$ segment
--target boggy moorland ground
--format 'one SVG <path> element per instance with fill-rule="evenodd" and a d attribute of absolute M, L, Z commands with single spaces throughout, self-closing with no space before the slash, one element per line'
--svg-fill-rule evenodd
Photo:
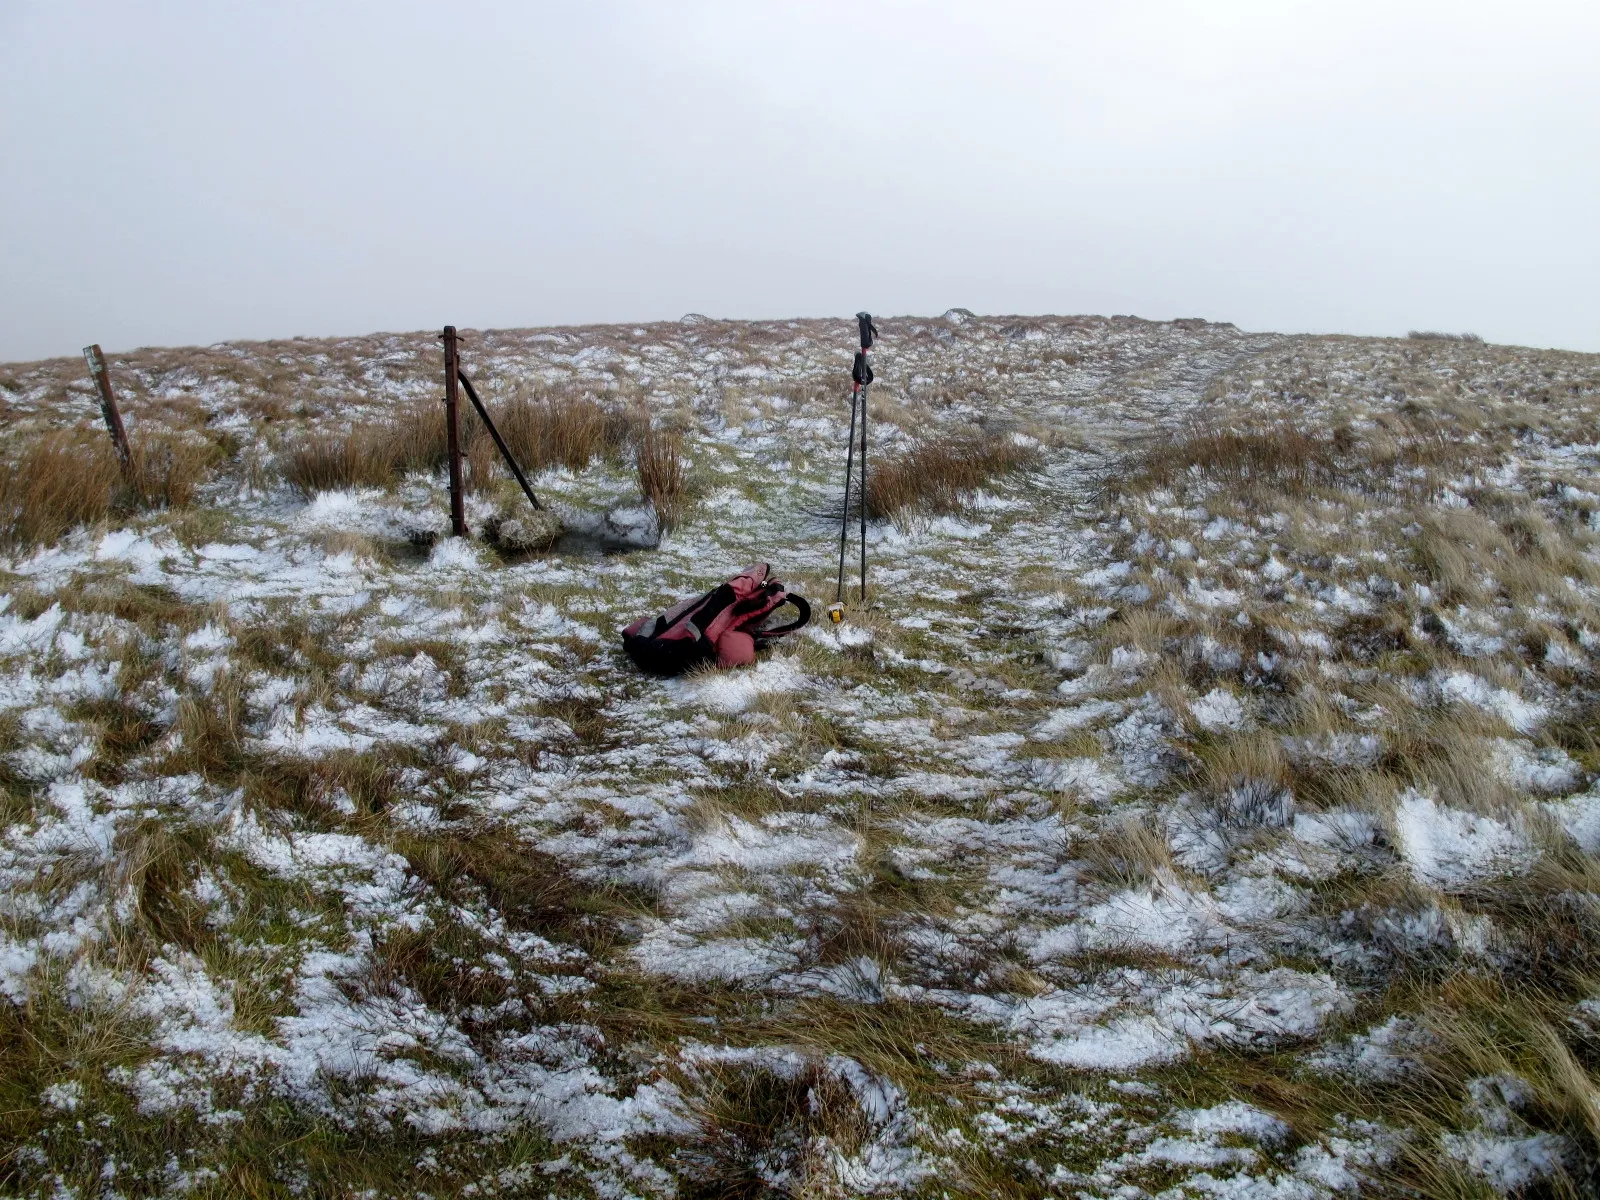
<path fill-rule="evenodd" d="M 470 334 L 465 365 L 537 462 L 536 488 L 579 529 L 653 524 L 632 459 L 651 443 L 648 492 L 672 525 L 659 548 L 602 555 L 592 539 L 509 538 L 527 503 L 475 440 L 470 540 L 450 540 L 435 441 L 440 351 L 428 333 L 112 354 L 144 475 L 115 488 L 86 373 L 72 359 L 0 368 L 6 468 L 0 501 L 0 1196 L 1225 1196 L 1592 1195 L 1600 1182 L 1600 752 L 1595 668 L 1600 648 L 1600 358 L 1442 338 L 1291 337 L 1129 318 L 981 318 L 880 320 L 871 462 L 894 487 L 873 498 L 871 606 L 787 640 L 751 669 L 664 682 L 640 676 L 619 653 L 617 628 L 760 559 L 809 596 L 831 599 L 845 428 L 853 321 L 721 322 Z"/>

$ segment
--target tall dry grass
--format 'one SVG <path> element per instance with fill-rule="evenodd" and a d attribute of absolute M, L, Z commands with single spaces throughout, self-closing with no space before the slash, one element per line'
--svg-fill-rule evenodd
<path fill-rule="evenodd" d="M 110 513 L 119 471 L 118 459 L 104 439 L 89 440 L 76 433 L 51 432 L 26 447 L 18 458 L 0 467 L 0 543 L 13 546 L 53 543 L 72 528 L 100 520 Z"/>
<path fill-rule="evenodd" d="M 1124 483 L 1132 489 L 1174 486 L 1193 478 L 1222 484 L 1243 496 L 1275 494 L 1299 498 L 1322 490 L 1360 490 L 1376 495 L 1417 499 L 1429 494 L 1438 479 L 1457 469 L 1469 452 L 1451 416 L 1417 406 L 1410 412 L 1381 414 L 1371 427 L 1358 433 L 1345 426 L 1314 432 L 1287 419 L 1244 422 L 1222 426 L 1199 420 L 1179 436 L 1149 446 Z"/>
<path fill-rule="evenodd" d="M 677 431 L 663 429 L 646 421 L 641 422 L 635 441 L 635 466 L 641 495 L 655 509 L 659 528 L 664 532 L 676 526 L 681 518 L 685 495 L 685 476 L 682 460 L 682 437 Z"/>
<path fill-rule="evenodd" d="M 1160 443 L 1147 453 L 1137 475 L 1137 483 L 1149 486 L 1170 486 L 1185 475 L 1194 474 L 1236 486 L 1259 484 L 1298 494 L 1334 481 L 1339 471 L 1339 456 L 1331 438 L 1318 439 L 1285 422 L 1246 427 L 1220 428 L 1196 424 L 1181 438 Z"/>
<path fill-rule="evenodd" d="M 48 545 L 76 527 L 140 509 L 185 507 L 213 468 L 221 452 L 214 445 L 171 434 L 133 440 L 129 466 L 125 472 L 106 438 L 77 430 L 49 432 L 26 446 L 18 457 L 0 465 L 0 546 Z"/>
<path fill-rule="evenodd" d="M 387 463 L 382 464 L 374 440 L 364 435 L 365 431 L 352 430 L 342 435 L 307 435 L 292 446 L 284 456 L 283 473 L 288 480 L 308 495 L 330 490 L 339 490 L 386 480 L 391 476 Z"/>
<path fill-rule="evenodd" d="M 437 401 L 420 401 L 404 407 L 390 423 L 357 425 L 341 433 L 310 432 L 291 445 L 282 463 L 284 476 L 306 494 L 361 486 L 386 487 L 410 472 L 434 472 L 445 465 L 448 451 L 444 409 Z M 584 394 L 557 393 L 535 398 L 520 396 L 504 404 L 490 407 L 490 416 L 521 468 L 529 474 L 557 465 L 579 471 L 596 458 L 617 456 L 626 440 L 628 424 L 621 411 Z M 469 489 L 485 487 L 500 469 L 498 452 L 477 414 L 468 406 L 462 407 L 459 430 Z"/>
<path fill-rule="evenodd" d="M 522 396 L 491 410 L 491 416 L 511 451 L 525 471 L 536 471 L 552 466 L 562 466 L 579 471 L 596 458 L 616 458 L 628 437 L 629 422 L 624 411 L 583 394 L 558 393 L 532 399 Z"/>
<path fill-rule="evenodd" d="M 288 449 L 283 462 L 284 477 L 307 494 L 363 486 L 383 487 L 412 471 L 432 471 L 444 462 L 447 455 L 445 415 L 441 404 L 421 400 L 402 407 L 393 421 L 382 424 L 357 425 L 341 433 L 316 431 L 305 434 Z"/>
<path fill-rule="evenodd" d="M 221 450 L 213 443 L 172 435 L 159 435 L 132 441 L 129 470 L 123 482 L 129 505 L 146 508 L 182 508 L 190 504 L 198 487 L 209 476 L 221 457 Z"/>
<path fill-rule="evenodd" d="M 912 511 L 956 512 L 970 495 L 998 477 L 1036 466 L 1039 453 L 1002 435 L 980 432 L 922 440 L 903 452 L 869 460 L 866 492 L 868 517 L 875 519 L 897 519 Z"/>

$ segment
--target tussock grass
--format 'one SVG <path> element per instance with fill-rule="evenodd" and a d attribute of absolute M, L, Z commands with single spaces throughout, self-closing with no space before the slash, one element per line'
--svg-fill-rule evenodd
<path fill-rule="evenodd" d="M 218 463 L 223 451 L 214 443 L 173 435 L 132 440 L 130 468 L 124 486 L 128 496 L 124 502 L 144 508 L 184 508 L 193 501 L 196 490 Z"/>
<path fill-rule="evenodd" d="M 410 471 L 430 471 L 444 463 L 447 453 L 445 419 L 442 406 L 433 402 L 418 402 L 404 407 L 392 422 L 384 425 L 358 425 L 342 433 L 319 432 L 302 435 L 285 453 L 282 467 L 285 478 L 307 494 L 362 486 L 383 487 Z"/>
<path fill-rule="evenodd" d="M 1134 887 L 1175 875 L 1177 871 L 1171 848 L 1163 832 L 1140 814 L 1132 814 L 1108 822 L 1095 837 L 1085 842 L 1079 853 L 1093 877 L 1123 886 Z"/>
<path fill-rule="evenodd" d="M 792 809 L 791 800 L 764 780 L 746 782 L 698 789 L 693 800 L 684 810 L 684 819 L 689 826 L 697 831 L 716 830 L 725 827 L 727 813 L 756 820 L 771 813 Z"/>
<path fill-rule="evenodd" d="M 1201 765 L 1199 780 L 1203 789 L 1225 818 L 1247 824 L 1270 820 L 1284 808 L 1282 797 L 1290 784 L 1290 774 L 1277 736 L 1269 733 L 1237 734 L 1202 744 L 1197 752 Z"/>
<path fill-rule="evenodd" d="M 1250 508 L 1283 499 L 1355 491 L 1374 497 L 1426 498 L 1438 480 L 1459 467 L 1473 449 L 1462 440 L 1464 418 L 1446 409 L 1413 405 L 1403 411 L 1379 414 L 1360 431 L 1343 422 L 1325 430 L 1312 423 L 1249 416 L 1225 426 L 1205 417 L 1192 423 L 1184 435 L 1148 446 L 1119 490 L 1136 491 L 1179 486 L 1187 480 L 1219 483 Z"/>
<path fill-rule="evenodd" d="M 212 782 L 232 786 L 252 763 L 253 757 L 246 750 L 243 727 L 244 703 L 239 680 L 230 673 L 216 678 L 210 696 L 186 696 L 179 703 L 174 727 L 180 736 L 176 754 L 165 763 L 169 771 L 186 770 Z"/>
<path fill-rule="evenodd" d="M 388 487 L 408 473 L 437 471 L 445 465 L 448 451 L 445 415 L 442 403 L 422 400 L 403 407 L 390 422 L 356 425 L 341 433 L 319 432 L 304 434 L 290 446 L 283 459 L 283 476 L 307 494 L 356 487 Z M 628 423 L 619 407 L 607 405 L 583 393 L 558 392 L 535 398 L 520 395 L 500 406 L 489 405 L 491 418 L 523 470 L 530 474 L 555 465 L 579 471 L 597 457 L 616 457 L 627 437 Z M 484 488 L 504 470 L 498 452 L 481 421 L 463 397 L 460 419 L 460 433 L 468 490 Z"/>
<path fill-rule="evenodd" d="M 444 897 L 463 897 L 475 892 L 518 927 L 593 945 L 608 932 L 604 922 L 587 919 L 605 912 L 608 906 L 620 906 L 620 899 L 607 888 L 582 885 L 555 858 L 536 849 L 505 828 L 483 824 L 438 838 L 397 834 L 394 847 L 407 858 L 412 870 Z"/>
<path fill-rule="evenodd" d="M 999 477 L 1033 468 L 1039 461 L 1038 452 L 1003 435 L 980 430 L 974 432 L 924 438 L 903 451 L 869 456 L 866 494 L 867 514 L 870 519 L 901 520 L 915 513 L 949 513 L 959 511 L 973 493 Z M 844 514 L 837 508 L 829 516 L 836 521 Z M 859 499 L 852 493 L 852 506 L 859 504 Z"/>
<path fill-rule="evenodd" d="M 1148 608 L 1131 608 L 1101 628 L 1098 637 L 1107 661 L 1115 649 L 1130 645 L 1150 653 L 1161 654 L 1184 628 L 1180 623 L 1164 613 Z"/>
<path fill-rule="evenodd" d="M 1479 498 L 1474 507 L 1425 513 L 1412 547 L 1417 567 L 1428 581 L 1437 586 L 1445 603 L 1473 604 L 1501 587 L 1515 601 L 1539 603 L 1539 597 L 1567 597 L 1570 593 L 1569 578 L 1591 583 L 1600 575 L 1592 559 L 1583 552 L 1583 542 L 1564 536 L 1552 522 L 1523 503 L 1507 504 L 1492 496 Z"/>
<path fill-rule="evenodd" d="M 163 732 L 162 727 L 138 700 L 130 696 L 137 676 L 125 663 L 120 673 L 121 693 L 114 697 L 82 701 L 72 709 L 72 717 L 82 723 L 95 736 L 96 756 L 86 766 L 93 777 L 107 783 L 121 782 L 130 760 L 150 746 Z"/>
<path fill-rule="evenodd" d="M 832 1153 L 857 1151 L 868 1134 L 867 1120 L 846 1083 L 816 1061 L 789 1076 L 758 1066 L 698 1065 L 691 1076 L 700 1128 L 699 1135 L 673 1156 L 696 1195 L 725 1197 L 769 1195 L 772 1178 L 785 1178 L 792 1195 L 828 1194 L 835 1190 L 829 1169 Z"/>
<path fill-rule="evenodd" d="M 1319 440 L 1287 422 L 1252 427 L 1222 428 L 1196 424 L 1185 437 L 1156 445 L 1146 455 L 1135 478 L 1136 485 L 1170 487 L 1188 474 L 1239 487 L 1260 484 L 1299 494 L 1335 481 L 1339 458 L 1331 439 Z"/>
<path fill-rule="evenodd" d="M 140 1108 L 135 1093 L 113 1079 L 119 1071 L 138 1069 L 151 1059 L 149 1022 L 133 1011 L 132 996 L 113 1002 L 99 995 L 68 1004 L 63 968 L 42 980 L 23 1003 L 0 1002 L 0 1180 L 13 1194 L 106 1194 L 108 1179 L 115 1178 L 119 1195 L 170 1194 L 173 1170 L 203 1164 L 196 1196 L 260 1199 L 293 1195 L 301 1186 L 312 1195 L 404 1195 L 423 1187 L 443 1194 L 462 1195 L 473 1182 L 553 1157 L 555 1148 L 531 1128 L 493 1139 L 465 1137 L 445 1142 L 404 1125 L 376 1139 L 370 1126 L 335 1121 L 228 1081 L 213 1083 L 216 1101 L 240 1112 L 236 1121 L 207 1121 L 188 1108 L 154 1112 Z M 40 1098 L 52 1086 L 72 1088 L 77 1110 L 55 1108 Z"/>
<path fill-rule="evenodd" d="M 867 499 L 869 518 L 892 518 L 911 510 L 934 512 L 958 511 L 967 496 L 997 478 L 1033 467 L 1039 462 L 1037 453 L 1003 435 L 981 433 L 968 436 L 922 441 L 902 454 L 871 462 L 868 478 Z"/>
<path fill-rule="evenodd" d="M 682 437 L 677 431 L 662 428 L 652 423 L 642 422 L 636 438 L 634 463 L 641 495 L 655 510 L 660 528 L 664 532 L 676 526 L 681 518 L 686 496 L 686 480 L 682 457 Z"/>
<path fill-rule="evenodd" d="M 1395 1181 L 1431 1198 L 1497 1195 L 1450 1156 L 1439 1154 L 1441 1136 L 1476 1124 L 1486 1114 L 1473 1112 L 1475 1099 L 1509 1110 L 1509 1116 L 1486 1118 L 1508 1122 L 1510 1136 L 1540 1128 L 1570 1138 L 1577 1153 L 1569 1166 L 1532 1193 L 1562 1198 L 1589 1196 L 1600 1183 L 1600 1091 L 1595 1082 L 1595 1043 L 1568 1020 L 1564 1005 L 1547 992 L 1512 986 L 1500 978 L 1461 972 L 1404 999 L 1431 1036 L 1422 1054 L 1423 1070 L 1404 1079 L 1389 1100 L 1390 1118 L 1399 1117 L 1413 1130 L 1396 1165 Z M 1498 1081 L 1511 1080 L 1508 1104 Z"/>
<path fill-rule="evenodd" d="M 124 1116 L 132 1106 L 105 1078 L 107 1070 L 137 1064 L 149 1055 L 145 1024 L 133 1016 L 126 1001 L 111 1004 L 99 998 L 87 1005 L 68 1003 L 60 969 L 40 981 L 56 985 L 36 987 L 22 1003 L 0 1002 L 0 1146 L 0 1180 L 20 1188 L 28 1173 L 13 1151 L 38 1136 L 58 1116 L 40 1100 L 40 1094 L 51 1085 L 77 1086 L 86 1100 Z M 58 1170 L 82 1183 L 98 1182 L 100 1156 L 82 1146 L 81 1136 L 62 1147 Z"/>
<path fill-rule="evenodd" d="M 48 432 L 24 446 L 18 458 L 0 465 L 0 546 L 49 545 L 74 528 L 143 509 L 186 507 L 221 455 L 219 448 L 211 443 L 169 434 L 132 440 L 130 463 L 125 471 L 106 438 L 77 430 Z"/>
<path fill-rule="evenodd" d="M 464 440 L 462 451 L 464 488 L 469 494 L 491 491 L 499 478 L 510 475 L 502 466 L 503 460 L 498 449 L 487 432 L 479 426 L 473 430 L 471 437 Z"/>
<path fill-rule="evenodd" d="M 516 704 L 517 719 L 461 715 L 528 685 L 508 670 L 489 680 L 464 627 L 322 612 L 294 597 L 230 615 L 129 583 L 120 567 L 50 591 L 13 582 L 6 617 L 29 620 L 59 603 L 79 632 L 128 620 L 117 694 L 56 705 L 96 755 L 77 770 L 108 788 L 154 775 L 196 775 L 282 836 L 355 835 L 404 859 L 424 930 L 356 915 L 354 881 L 260 868 L 188 805 L 119 812 L 113 858 L 65 854 L 32 887 L 53 902 L 88 881 L 118 906 L 110 942 L 84 947 L 84 965 L 136 973 L 157 954 L 194 953 L 233 1005 L 234 1027 L 273 1036 L 296 1010 L 296 947 L 351 930 L 369 961 L 337 982 L 352 1000 L 402 1001 L 452 1022 L 486 1059 L 547 1053 L 574 1029 L 620 1096 L 663 1075 L 681 1083 L 694 1133 L 630 1137 L 627 1150 L 676 1173 L 680 1195 L 839 1194 L 829 1157 L 864 1145 L 859 1102 L 830 1067 L 844 1053 L 891 1080 L 917 1108 L 918 1137 L 941 1171 L 921 1191 L 1025 1197 L 1089 1183 L 1131 1128 L 1135 1156 L 1179 1106 L 1247 1098 L 1292 1121 L 1295 1136 L 1246 1168 L 1286 1171 L 1304 1142 L 1329 1136 L 1340 1113 L 1415 1130 L 1410 1156 L 1371 1188 L 1431 1196 L 1483 1194 L 1440 1153 L 1439 1135 L 1473 1127 L 1467 1087 L 1488 1073 L 1518 1072 L 1536 1093 L 1521 1118 L 1576 1140 L 1575 1171 L 1597 1160 L 1594 1095 L 1600 1044 L 1573 1021 L 1573 1001 L 1600 992 L 1599 870 L 1540 801 L 1505 784 L 1491 739 L 1523 737 L 1600 769 L 1593 662 L 1595 501 L 1583 451 L 1540 464 L 1541 439 L 1561 422 L 1593 439 L 1572 372 L 1467 377 L 1462 364 L 1501 362 L 1508 348 L 1391 339 L 1376 348 L 1394 370 L 1306 356 L 1238 367 L 1229 425 L 1195 426 L 1191 445 L 1151 448 L 1158 469 L 1078 527 L 1132 569 L 1104 585 L 1044 544 L 1020 573 L 963 542 L 917 601 L 849 615 L 875 639 L 842 651 L 809 637 L 784 649 L 822 689 L 764 693 L 740 713 L 697 716 L 690 737 L 781 746 L 760 762 L 696 750 L 710 773 L 638 748 L 642 691 L 617 671 L 615 646 L 556 635 L 536 650 L 576 698 Z M 332 1081 L 334 1114 L 216 1085 L 216 1116 L 138 1112 L 138 1095 L 106 1072 L 149 1060 L 153 1033 L 120 1013 L 58 1003 L 69 989 L 45 961 L 24 1014 L 0 998 L 0 1143 L 0 1191 L 144 1194 L 172 1188 L 172 1158 L 210 1195 L 582 1192 L 611 1186 L 577 1145 L 550 1146 L 535 1133 L 477 1135 L 365 1124 L 366 1079 Z M 650 973 L 630 951 L 644 919 L 682 918 L 676 894 L 633 885 L 640 814 L 611 803 L 621 774 L 632 791 L 660 785 L 676 838 L 728 824 L 808 812 L 860 838 L 846 887 L 822 867 L 715 866 L 699 879 L 770 900 L 707 936 L 779 938 L 840 981 L 863 955 L 900 983 L 1003 1000 L 1096 986 L 1109 972 L 1282 967 L 1335 977 L 1358 1008 L 1306 1044 L 1204 1051 L 1185 1064 L 1117 1072 L 1162 1088 L 1138 1099 L 1105 1079 L 1040 1063 L 1030 1034 L 959 1017 L 909 993 L 830 997 Z M 1035 963 L 1018 933 L 1076 920 L 1098 896 L 1160 882 L 1202 893 L 1273 871 L 1310 905 L 1229 945 L 1230 962 L 1125 947 Z M 354 700 L 421 720 L 406 683 L 375 697 L 356 681 L 367 661 L 422 652 L 446 672 L 450 712 L 438 742 L 289 758 L 265 749 L 258 677 L 292 680 L 298 702 L 338 714 Z M 600 455 L 639 471 L 638 387 L 617 367 L 591 397 L 573 384 L 499 403 L 520 461 L 576 470 Z M 1526 830 L 1541 858 L 1521 873 L 1440 889 L 1423 883 L 1391 817 L 1399 791 L 1415 785 L 1446 806 Z M 240 407 L 295 429 L 336 416 L 323 397 L 405 343 L 281 343 L 239 365 L 227 352 L 195 352 L 207 376 L 248 375 Z M 1004 320 L 992 373 L 909 378 L 878 414 L 916 436 L 938 406 L 952 419 L 1009 402 L 1030 373 L 1080 357 L 1051 338 L 1060 323 Z M 1131 768 L 1108 816 L 1018 781 L 980 798 L 890 788 L 910 767 L 977 774 L 997 733 L 1016 761 L 1067 754 Z M 371 403 L 306 472 L 335 486 L 380 486 L 442 465 L 442 417 L 432 401 L 409 428 L 388 431 Z M 1428 1014 L 1440 1045 L 1400 1083 L 1326 1083 L 1307 1060 L 1315 1045 L 1393 1014 Z M 709 412 L 774 421 L 838 398 L 821 369 L 791 385 L 670 380 L 666 431 Z M 57 808 L 24 748 L 49 748 L 22 713 L 0 713 L 0 811 L 20 828 Z M 511 612 L 524 597 L 600 623 L 647 583 L 678 590 L 680 571 L 504 587 Z M 1291 790 L 1297 813 L 1354 808 L 1377 819 L 1378 834 L 1333 867 L 1308 850 L 1296 871 L 1281 798 Z M 1063 822 L 1024 837 L 1011 860 L 1075 886 L 1076 913 L 1033 911 L 1004 895 L 1006 854 L 987 842 L 1013 821 L 1042 821 L 1054 804 Z M 540 852 L 544 831 L 497 801 L 546 787 L 528 773 L 594 782 L 567 792 L 561 832 L 615 849 Z M 1552 724 L 1525 732 L 1438 689 L 1437 674 L 1465 672 L 1551 707 Z M 986 468 L 949 447 L 901 513 L 958 508 Z M 1173 844 L 1187 819 L 1215 819 L 1235 853 L 1226 878 L 1177 868 Z M 689 1041 L 795 1051 L 800 1070 L 707 1064 L 691 1078 L 679 1053 Z M 702 325 L 692 338 L 733 356 L 788 355 L 795 329 Z M 234 637 L 232 670 L 200 683 L 181 639 L 209 619 Z M 468 486 L 517 498 L 467 409 L 462 414 Z M 1045 746 L 1025 736 L 1048 711 L 1093 699 L 1115 702 Z M 1189 706 L 1218 686 L 1244 703 L 1248 727 L 1222 731 Z M 1122 1172 L 1115 1185 L 1180 1190 L 1196 1169 L 1190 1163 Z M 420 592 L 434 608 L 489 613 L 471 587 L 431 579 Z M 1128 645 L 1146 650 L 1065 698 L 1053 686 Z M 1379 738 L 1343 764 L 1281 739 Z M 561 962 L 508 955 L 501 931 L 548 936 Z M 828 767 L 872 783 L 789 790 L 831 749 Z M 881 716 L 932 720 L 873 729 L 832 702 L 853 692 Z M 564 345 L 636 346 L 641 335 L 593 330 L 549 335 Z M 1077 1097 L 1117 1107 L 1055 1122 L 1031 1108 Z M 77 1113 L 51 1109 L 40 1090 L 69 1078 L 85 1089 Z M 22 896 L 0 925 L 24 938 L 44 929 Z M 1596 1195 L 1600 1180 L 1575 1173 L 1537 1195 Z M 398 1054 L 454 1078 L 471 1070 L 417 1047 Z M 437 387 L 437 344 L 416 338 L 419 380 Z M 359 535 L 306 535 L 328 551 L 373 552 Z M 1462 645 L 1461 629 L 1503 638 L 1499 650 Z M 72 641 L 28 669 L 61 673 Z M 938 659 L 953 669 L 937 677 L 901 657 Z M 1167 772 L 1133 780 L 1153 748 Z M 951 333 L 938 323 L 916 335 L 929 350 Z M 1199 588 L 1237 590 L 1238 604 L 1195 596 Z M 825 563 L 806 593 L 831 595 Z M 198 520 L 184 541 L 221 540 Z M 1086 347 L 1097 368 L 1122 353 Z"/>
<path fill-rule="evenodd" d="M 134 926 L 142 935 L 135 952 L 153 954 L 172 944 L 193 952 L 212 939 L 213 932 L 206 923 L 207 910 L 190 891 L 196 866 L 212 857 L 210 834 L 191 825 L 174 822 L 170 817 L 148 817 L 121 833 L 116 844 L 118 883 L 135 897 Z"/>
<path fill-rule="evenodd" d="M 1370 971 L 1387 1011 L 1422 1015 L 1437 1042 L 1423 1069 L 1366 1097 L 1353 1087 L 1313 1100 L 1310 1126 L 1325 1128 L 1336 1112 L 1363 1113 L 1415 1132 L 1382 1183 L 1430 1197 L 1491 1195 L 1483 1180 L 1443 1152 L 1440 1138 L 1478 1125 L 1468 1092 L 1488 1076 L 1517 1075 L 1532 1086 L 1514 1130 L 1559 1132 L 1575 1144 L 1569 1172 L 1539 1185 L 1538 1195 L 1589 1196 L 1600 1183 L 1599 1041 L 1574 1024 L 1572 1001 L 1594 994 L 1600 959 L 1594 908 L 1597 868 L 1539 802 L 1500 774 L 1497 738 L 1565 748 L 1590 772 L 1596 768 L 1591 668 L 1578 641 L 1594 628 L 1592 481 L 1567 478 L 1538 460 L 1538 446 L 1581 436 L 1570 426 L 1579 411 L 1499 384 L 1495 398 L 1467 394 L 1457 382 L 1467 355 L 1500 353 L 1462 338 L 1428 337 L 1401 351 L 1406 364 L 1379 386 L 1387 396 L 1334 396 L 1337 379 L 1308 368 L 1290 384 L 1257 369 L 1207 399 L 1227 398 L 1227 418 L 1201 419 L 1170 442 L 1147 445 L 1108 492 L 1108 514 L 1133 521 L 1117 553 L 1138 560 L 1152 597 L 1120 613 L 1094 634 L 1103 650 L 1130 643 L 1183 661 L 1181 694 L 1168 663 L 1147 666 L 1138 684 L 1174 711 L 1219 682 L 1249 700 L 1254 729 L 1189 733 L 1183 785 L 1225 825 L 1261 831 L 1242 845 L 1264 849 L 1291 810 L 1351 809 L 1371 814 L 1381 828 L 1372 852 L 1316 886 L 1314 906 L 1381 950 Z M 1535 858 L 1505 872 L 1442 887 L 1420 882 L 1394 822 L 1396 799 L 1416 787 L 1450 811 L 1499 822 L 1530 843 Z M 1531 699 L 1559 689 L 1572 703 L 1531 733 L 1467 702 L 1431 702 L 1417 681 L 1463 673 Z M 1094 878 L 1127 886 L 1157 876 L 1167 842 L 1111 825 L 1078 852 Z M 1367 757 L 1340 763 L 1285 751 L 1284 736 L 1327 745 L 1331 736 L 1377 738 Z M 1197 615 L 1183 585 L 1235 588 L 1249 623 L 1236 627 L 1221 613 Z M 1220 670 L 1195 652 L 1201 637 L 1242 654 L 1238 669 Z M 1432 922 L 1443 932 L 1430 942 L 1397 931 Z M 1200 537 L 1203 525 L 1221 516 L 1233 527 Z M 1269 557 L 1289 568 L 1263 577 Z M 1315 621 L 1298 605 L 1326 604 Z"/>
<path fill-rule="evenodd" d="M 629 431 L 629 421 L 620 407 L 604 404 L 588 394 L 560 391 L 533 398 L 519 395 L 502 407 L 491 409 L 491 418 L 525 473 L 555 466 L 581 470 L 597 458 L 614 458 L 620 453 Z"/>
<path fill-rule="evenodd" d="M 29 782 L 20 775 L 13 764 L 12 756 L 21 746 L 21 716 L 13 710 L 0 713 L 0 820 L 8 823 L 21 818 L 32 810 L 32 789 Z"/>
<path fill-rule="evenodd" d="M 89 439 L 72 432 L 49 433 L 25 447 L 18 459 L 0 467 L 0 545 L 21 546 L 54 542 L 73 528 L 101 520 L 111 512 L 119 469 L 116 457 L 104 439 Z"/>

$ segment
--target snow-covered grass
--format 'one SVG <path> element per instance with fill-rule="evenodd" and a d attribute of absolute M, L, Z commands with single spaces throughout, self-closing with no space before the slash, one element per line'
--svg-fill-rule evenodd
<path fill-rule="evenodd" d="M 105 507 L 0 562 L 0 1194 L 1247 1196 L 1591 1194 L 1600 1182 L 1600 687 L 1598 359 L 1431 337 L 1393 341 L 1244 334 L 1230 326 L 1092 318 L 979 318 L 954 310 L 944 318 L 880 320 L 871 462 L 909 464 L 921 515 L 870 526 L 872 606 L 788 640 L 747 670 L 659 682 L 630 668 L 616 630 L 761 558 L 813 600 L 832 600 L 840 503 L 853 323 L 723 322 L 471 334 L 465 369 L 510 426 L 568 534 L 532 520 L 516 486 L 477 462 L 468 541 L 449 540 L 436 448 L 312 479 L 301 454 L 381 434 L 429 446 L 441 366 L 430 334 L 135 352 L 112 361 L 134 433 L 181 438 L 227 458 L 185 505 Z M 98 411 L 80 365 L 62 360 L 0 372 L 9 462 L 53 429 L 91 437 Z M 657 429 L 677 447 L 674 495 L 651 495 L 621 449 L 629 430 Z M 939 446 L 1005 451 L 964 476 L 915 477 Z"/>

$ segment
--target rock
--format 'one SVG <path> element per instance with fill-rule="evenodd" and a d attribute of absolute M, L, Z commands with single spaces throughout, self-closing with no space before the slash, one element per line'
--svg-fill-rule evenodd
<path fill-rule="evenodd" d="M 586 542 L 591 549 L 603 552 L 627 551 L 656 548 L 660 542 L 660 528 L 653 506 L 642 504 L 617 506 L 603 514 L 564 505 L 557 505 L 557 511 L 567 534 L 572 536 L 562 542 L 563 547 L 576 547 Z"/>
<path fill-rule="evenodd" d="M 605 537 L 626 548 L 647 549 L 659 546 L 661 535 L 658 518 L 653 506 L 642 505 L 630 507 L 619 507 L 608 512 L 603 520 L 602 532 Z"/>
<path fill-rule="evenodd" d="M 486 522 L 484 530 L 485 537 L 503 549 L 514 552 L 527 552 L 546 549 L 555 543 L 567 529 L 559 517 L 547 510 L 539 510 Z"/>

